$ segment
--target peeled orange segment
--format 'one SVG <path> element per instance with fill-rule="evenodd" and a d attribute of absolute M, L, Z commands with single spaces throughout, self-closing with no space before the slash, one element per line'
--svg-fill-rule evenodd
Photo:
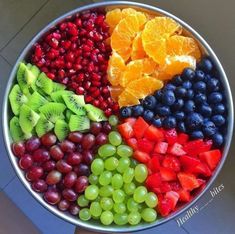
<path fill-rule="evenodd" d="M 155 62 L 150 58 L 144 58 L 143 61 L 143 73 L 150 75 L 156 70 L 157 66 L 156 62 Z"/>
<path fill-rule="evenodd" d="M 128 88 L 127 86 L 126 90 L 127 91 L 136 97 L 136 98 L 141 99 L 152 93 L 156 90 L 161 89 L 163 86 L 163 82 L 153 77 L 147 75 L 137 80 L 135 80 L 128 84 Z"/>
<path fill-rule="evenodd" d="M 137 11 L 135 9 L 131 8 L 124 8 L 122 11 L 122 18 L 124 18 L 132 14 L 136 14 Z"/>
<path fill-rule="evenodd" d="M 163 81 L 172 79 L 172 75 L 168 74 L 163 70 L 157 69 L 159 70 L 155 70 L 153 74 L 152 75 L 152 76 L 157 78 L 158 79 Z"/>
<path fill-rule="evenodd" d="M 114 86 L 119 84 L 120 82 L 121 75 L 126 68 L 125 63 L 123 59 L 118 53 L 114 52 L 113 51 L 112 55 L 109 60 L 108 69 L 107 71 L 108 77 L 109 82 Z"/>
<path fill-rule="evenodd" d="M 127 87 L 129 83 L 133 81 L 134 80 L 141 78 L 142 74 L 143 66 L 143 61 L 141 60 L 135 60 L 130 62 L 129 62 L 126 67 L 126 69 L 123 73 L 120 80 L 120 85 L 123 87 Z"/>
<path fill-rule="evenodd" d="M 147 21 L 147 18 L 145 14 L 141 12 L 137 12 L 136 14 L 139 24 L 139 28 L 142 29 L 143 29 L 144 26 Z"/>
<path fill-rule="evenodd" d="M 105 20 L 108 25 L 109 25 L 110 29 L 110 33 L 112 33 L 112 32 L 116 26 L 120 21 L 122 18 L 122 13 L 120 9 L 113 9 L 115 10 L 108 11 L 106 14 L 106 18 Z"/>
<path fill-rule="evenodd" d="M 134 105 L 136 105 L 140 103 L 138 99 L 139 98 L 137 98 L 132 94 L 126 90 L 124 90 L 119 96 L 119 98 L 118 103 L 120 107 Z"/>
<path fill-rule="evenodd" d="M 201 57 L 201 53 L 197 43 L 193 38 L 181 36 L 179 35 L 174 35 L 167 40 L 167 54 L 170 55 L 189 55 L 195 57 L 198 61 Z"/>
<path fill-rule="evenodd" d="M 147 56 L 146 55 L 146 54 L 143 47 L 142 43 L 141 32 L 139 32 L 134 39 L 132 44 L 131 57 L 132 60 L 141 59 Z"/>
<path fill-rule="evenodd" d="M 113 86 L 109 88 L 111 97 L 113 101 L 117 102 L 120 95 L 123 91 L 123 88 L 120 86 Z"/>

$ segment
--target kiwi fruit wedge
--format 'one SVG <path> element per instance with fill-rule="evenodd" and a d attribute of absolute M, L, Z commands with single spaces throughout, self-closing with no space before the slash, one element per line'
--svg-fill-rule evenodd
<path fill-rule="evenodd" d="M 90 129 L 90 122 L 89 118 L 88 118 L 85 116 L 71 115 L 69 122 L 69 125 L 70 131 L 82 131 Z"/>
<path fill-rule="evenodd" d="M 46 119 L 53 123 L 54 123 L 59 119 L 64 119 L 64 117 L 63 113 L 66 108 L 67 107 L 63 104 L 61 103 L 57 103 L 49 102 L 39 108 L 39 111 L 43 114 L 45 115 Z"/>
<path fill-rule="evenodd" d="M 59 83 L 53 82 L 52 92 L 57 92 L 55 91 L 64 90 L 66 88 L 65 85 Z"/>
<path fill-rule="evenodd" d="M 63 120 L 60 119 L 56 121 L 54 129 L 54 132 L 59 140 L 59 141 L 63 141 L 67 136 L 69 132 L 69 125 Z"/>
<path fill-rule="evenodd" d="M 29 91 L 27 81 L 25 77 L 25 72 L 27 68 L 27 67 L 22 61 L 19 65 L 17 72 L 17 80 L 20 87 L 22 91 L 25 95 L 29 95 Z"/>
<path fill-rule="evenodd" d="M 12 110 L 15 115 L 19 115 L 21 105 L 28 102 L 28 98 L 23 93 L 20 88 L 20 86 L 16 84 L 17 85 L 14 85 L 9 95 L 9 98 Z"/>
<path fill-rule="evenodd" d="M 53 81 L 47 77 L 45 73 L 43 72 L 41 73 L 40 74 L 36 80 L 36 83 L 37 87 L 38 87 L 44 92 L 49 95 L 52 93 L 53 87 Z"/>
<path fill-rule="evenodd" d="M 73 94 L 73 93 L 72 91 L 64 90 L 58 90 L 60 91 L 56 91 L 52 93 L 50 94 L 52 95 L 50 95 L 53 101 L 56 102 L 65 103 L 63 97 L 63 95 L 69 94 Z"/>
<path fill-rule="evenodd" d="M 14 142 L 18 142 L 22 140 L 24 140 L 24 133 L 21 128 L 19 122 L 19 118 L 15 116 L 10 120 L 10 133 L 12 138 Z"/>
<path fill-rule="evenodd" d="M 39 114 L 38 114 L 34 111 L 28 106 L 24 104 L 23 104 L 20 109 L 19 118 L 19 123 L 21 128 L 24 133 L 31 133 L 33 129 L 36 125 L 40 117 Z"/>
<path fill-rule="evenodd" d="M 90 104 L 87 104 L 83 107 L 86 109 L 88 118 L 93 121 L 99 122 L 102 121 L 106 121 L 107 119 L 103 111 L 100 109 Z"/>
<path fill-rule="evenodd" d="M 33 65 L 31 63 L 27 63 L 27 65 L 26 65 L 29 70 L 31 69 Z"/>
<path fill-rule="evenodd" d="M 40 137 L 54 128 L 54 124 L 47 120 L 45 116 L 42 114 L 41 113 L 39 121 L 37 123 L 35 128 L 36 130 L 37 135 Z"/>
<path fill-rule="evenodd" d="M 67 109 L 65 114 L 65 118 L 68 123 L 69 121 L 69 120 L 72 114 L 73 115 L 74 114 L 71 110 Z"/>
<path fill-rule="evenodd" d="M 36 91 L 30 96 L 28 103 L 26 104 L 33 110 L 37 112 L 41 106 L 45 105 L 45 104 L 49 102 L 41 95 Z"/>

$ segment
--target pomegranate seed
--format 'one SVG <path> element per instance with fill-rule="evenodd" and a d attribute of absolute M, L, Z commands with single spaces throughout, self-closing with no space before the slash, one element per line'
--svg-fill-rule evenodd
<path fill-rule="evenodd" d="M 100 103 L 99 100 L 95 99 L 96 100 L 93 100 L 92 104 L 97 107 L 99 107 Z"/>
<path fill-rule="evenodd" d="M 63 22 L 65 23 L 61 23 L 60 26 L 60 30 L 64 31 L 67 27 L 67 23 Z"/>
<path fill-rule="evenodd" d="M 84 93 L 84 88 L 83 87 L 79 87 L 76 89 L 76 93 L 79 95 L 83 95 Z"/>
<path fill-rule="evenodd" d="M 109 108 L 104 111 L 104 112 L 107 117 L 111 116 L 112 114 L 112 110 L 113 109 Z"/>
<path fill-rule="evenodd" d="M 52 73 L 51 72 L 47 73 L 47 76 L 51 79 L 53 80 L 55 77 L 56 76 Z"/>
<path fill-rule="evenodd" d="M 71 69 L 73 65 L 71 62 L 67 62 L 66 64 L 66 68 L 69 69 Z"/>
<path fill-rule="evenodd" d="M 86 102 L 90 103 L 93 99 L 94 98 L 90 96 L 86 96 L 85 98 L 85 102 Z"/>
<path fill-rule="evenodd" d="M 82 20 L 80 18 L 76 18 L 74 22 L 76 25 L 77 26 L 79 26 L 79 28 L 82 24 Z"/>

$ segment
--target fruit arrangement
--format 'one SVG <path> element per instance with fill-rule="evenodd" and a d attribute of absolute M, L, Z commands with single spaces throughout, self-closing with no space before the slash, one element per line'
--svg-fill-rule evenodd
<path fill-rule="evenodd" d="M 210 58 L 203 55 L 195 39 L 188 37 L 179 23 L 168 17 L 151 15 L 131 8 L 86 11 L 75 15 L 61 22 L 44 35 L 42 39 L 35 44 L 27 61 L 22 61 L 19 65 L 16 76 L 16 81 L 9 94 L 9 101 L 11 108 L 11 117 L 9 121 L 9 128 L 12 139 L 12 151 L 17 158 L 19 167 L 24 171 L 26 177 L 34 191 L 40 193 L 46 202 L 64 212 L 68 212 L 85 222 L 91 219 L 99 220 L 103 225 L 136 225 L 142 222 L 152 223 L 160 217 L 165 217 L 193 199 L 195 195 L 203 189 L 219 163 L 222 156 L 226 133 L 226 101 L 220 79 L 215 66 Z"/>

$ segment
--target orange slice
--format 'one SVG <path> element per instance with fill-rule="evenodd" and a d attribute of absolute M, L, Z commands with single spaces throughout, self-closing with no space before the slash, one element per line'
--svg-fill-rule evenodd
<path fill-rule="evenodd" d="M 126 90 L 124 90 L 120 95 L 118 101 L 119 106 L 121 107 L 125 106 L 136 105 L 140 103 L 138 99 L 139 98 L 137 98 L 132 94 Z"/>
<path fill-rule="evenodd" d="M 157 66 L 156 62 L 155 62 L 150 58 L 144 58 L 143 61 L 143 73 L 150 75 L 156 70 Z"/>
<path fill-rule="evenodd" d="M 110 94 L 112 99 L 116 102 L 117 102 L 120 95 L 123 91 L 123 88 L 120 86 L 113 86 L 109 88 L 110 90 Z"/>
<path fill-rule="evenodd" d="M 109 25 L 110 29 L 111 30 L 109 30 L 111 34 L 112 32 L 116 26 L 120 21 L 122 18 L 122 11 L 119 9 L 115 9 L 110 11 L 109 10 L 106 14 L 106 16 L 105 20 L 108 25 Z"/>
<path fill-rule="evenodd" d="M 132 14 L 136 14 L 137 12 L 135 9 L 131 8 L 124 8 L 122 11 L 122 18 L 124 18 Z"/>
<path fill-rule="evenodd" d="M 131 57 L 132 60 L 141 59 L 147 56 L 146 55 L 146 54 L 143 47 L 142 43 L 141 32 L 139 32 L 134 39 L 132 44 Z"/>

